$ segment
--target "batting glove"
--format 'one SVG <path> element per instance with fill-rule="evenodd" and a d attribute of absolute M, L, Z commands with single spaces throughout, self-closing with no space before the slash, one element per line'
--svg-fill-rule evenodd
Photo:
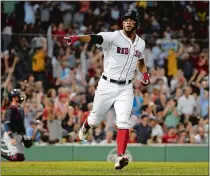
<path fill-rule="evenodd" d="M 68 37 L 64 37 L 64 39 L 66 42 L 68 46 L 72 45 L 77 41 L 79 40 L 79 36 L 70 36 Z"/>
<path fill-rule="evenodd" d="M 141 83 L 143 86 L 147 86 L 150 82 L 149 74 L 146 72 L 147 73 L 143 73 L 143 79 Z"/>

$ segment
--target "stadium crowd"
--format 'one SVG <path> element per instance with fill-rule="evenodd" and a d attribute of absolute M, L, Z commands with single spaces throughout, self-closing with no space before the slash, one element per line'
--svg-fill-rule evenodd
<path fill-rule="evenodd" d="M 116 134 L 115 117 L 115 112 L 111 110 L 101 125 L 95 129 L 91 131 L 86 141 L 78 141 L 78 131 L 81 125 L 88 116 L 91 110 L 97 83 L 103 70 L 103 53 L 99 48 L 78 42 L 71 47 L 67 47 L 63 41 L 63 36 L 69 35 L 97 33 L 103 31 L 112 31 L 121 29 L 121 16 L 127 8 L 133 8 L 139 11 L 141 24 L 137 32 L 146 42 L 145 57 L 150 74 L 151 83 L 148 87 L 144 87 L 140 84 L 141 76 L 137 71 L 134 82 L 134 94 L 133 109 L 131 117 L 132 121 L 132 127 L 130 134 L 129 143 L 151 144 L 156 143 L 176 143 L 180 144 L 189 143 L 203 144 L 208 143 L 209 123 L 209 73 L 208 20 L 209 16 L 208 1 L 199 2 L 189 1 L 157 2 L 153 1 L 125 2 L 90 2 L 86 1 L 72 2 L 27 2 L 23 1 L 13 2 L 4 1 L 1 6 L 1 29 L 2 33 L 1 38 L 1 120 L 4 120 L 5 111 L 8 105 L 8 92 L 15 88 L 21 89 L 25 98 L 23 105 L 25 112 L 25 120 L 26 134 L 32 137 L 35 143 L 70 143 L 74 142 L 87 143 L 100 143 L 104 144 L 115 143 Z"/>

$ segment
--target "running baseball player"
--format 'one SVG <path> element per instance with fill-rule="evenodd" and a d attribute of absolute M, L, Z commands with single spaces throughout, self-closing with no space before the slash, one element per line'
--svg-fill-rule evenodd
<path fill-rule="evenodd" d="M 96 128 L 102 121 L 111 107 L 114 107 L 116 114 L 116 124 L 118 129 L 117 134 L 117 156 L 115 164 L 115 169 L 118 170 L 128 165 L 128 158 L 124 155 L 126 150 L 129 137 L 129 129 L 131 126 L 131 120 L 130 120 L 133 102 L 134 95 L 133 94 L 133 85 L 132 80 L 134 77 L 134 73 L 137 66 L 143 77 L 142 84 L 145 86 L 149 84 L 150 80 L 149 76 L 144 59 L 143 52 L 145 48 L 145 41 L 136 34 L 136 30 L 139 25 L 139 15 L 136 11 L 129 9 L 122 18 L 123 24 L 123 29 L 118 31 L 110 32 L 101 32 L 96 35 L 90 35 L 74 36 L 64 37 L 64 39 L 69 46 L 73 44 L 77 41 L 94 44 L 98 47 L 102 47 L 104 55 L 104 71 L 98 85 L 95 95 L 93 104 L 93 108 L 90 114 L 87 119 L 83 124 L 79 131 L 79 138 L 84 141 L 88 135 L 88 130 L 91 128 Z"/>
<path fill-rule="evenodd" d="M 25 137 L 24 116 L 24 111 L 20 104 L 22 100 L 21 93 L 19 89 L 14 89 L 9 93 L 9 97 L 10 104 L 7 110 L 6 111 L 4 120 L 3 125 L 5 131 L 4 134 L 3 138 L 8 150 L 5 150 L 1 148 L 1 156 L 6 159 L 10 161 L 23 161 L 25 160 L 24 153 L 24 147 L 29 148 L 32 144 L 32 140 Z"/>

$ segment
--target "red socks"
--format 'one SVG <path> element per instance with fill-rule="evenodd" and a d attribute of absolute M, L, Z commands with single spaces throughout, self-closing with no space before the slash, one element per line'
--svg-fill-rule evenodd
<path fill-rule="evenodd" d="M 129 138 L 129 130 L 127 129 L 118 129 L 117 136 L 117 152 L 118 156 L 120 155 L 124 155 L 125 151 L 126 151 L 127 145 Z"/>

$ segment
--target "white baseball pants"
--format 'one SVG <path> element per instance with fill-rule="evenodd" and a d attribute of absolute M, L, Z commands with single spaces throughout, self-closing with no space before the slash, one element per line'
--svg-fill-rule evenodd
<path fill-rule="evenodd" d="M 119 85 L 115 83 L 112 83 L 108 81 L 101 78 L 98 84 L 97 90 L 96 90 L 93 104 L 93 108 L 88 118 L 88 124 L 93 127 L 97 127 L 104 119 L 105 118 L 107 113 L 110 109 L 113 106 L 116 114 L 116 124 L 119 129 L 129 129 L 131 126 L 131 122 L 130 117 L 131 119 L 131 113 L 133 105 L 133 96 L 134 98 L 133 91 L 133 85 L 132 83 L 125 85 Z"/>
<path fill-rule="evenodd" d="M 12 133 L 14 134 L 13 135 L 16 140 L 16 145 L 12 145 L 11 143 L 11 139 L 5 131 L 4 136 L 4 141 L 9 151 L 10 156 L 11 155 L 14 155 L 18 153 L 20 154 L 24 154 L 24 145 L 22 141 L 22 136 L 17 134 Z"/>

